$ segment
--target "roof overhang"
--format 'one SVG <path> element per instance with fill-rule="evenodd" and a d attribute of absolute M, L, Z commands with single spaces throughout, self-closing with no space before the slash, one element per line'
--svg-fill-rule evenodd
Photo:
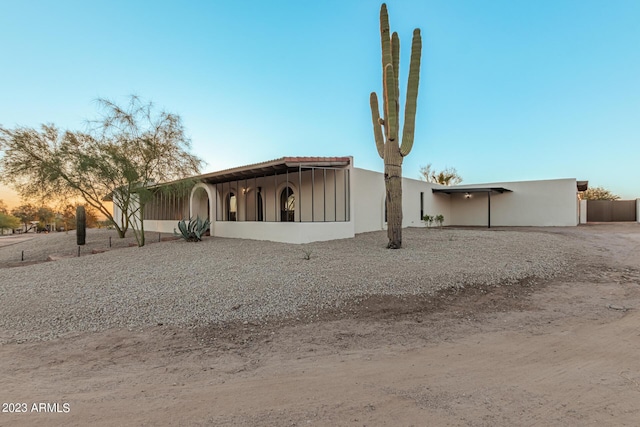
<path fill-rule="evenodd" d="M 503 187 L 461 187 L 457 186 L 455 187 L 437 188 L 433 188 L 432 191 L 434 193 L 457 194 L 458 193 L 468 194 L 477 193 L 499 193 L 512 192 L 512 190 L 507 189 Z"/>
<path fill-rule="evenodd" d="M 191 179 L 197 180 L 213 184 L 231 181 L 256 178 L 264 176 L 298 171 L 301 168 L 324 167 L 344 168 L 350 165 L 351 161 L 351 157 L 283 157 L 278 159 L 268 161 L 214 172 L 192 177 Z"/>

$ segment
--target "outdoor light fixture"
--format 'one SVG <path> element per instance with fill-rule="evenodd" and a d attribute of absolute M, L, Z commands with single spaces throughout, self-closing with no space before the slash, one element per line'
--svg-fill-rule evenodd
<path fill-rule="evenodd" d="M 468 199 L 469 198 L 471 197 L 470 193 L 466 192 L 464 197 Z"/>

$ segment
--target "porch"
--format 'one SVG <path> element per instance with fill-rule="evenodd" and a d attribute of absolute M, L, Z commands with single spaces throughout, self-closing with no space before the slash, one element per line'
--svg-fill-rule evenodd
<path fill-rule="evenodd" d="M 286 157 L 275 160 L 206 174 L 194 178 L 197 182 L 188 194 L 180 196 L 159 192 L 145 207 L 145 228 L 152 231 L 172 232 L 180 219 L 200 217 L 211 219 L 211 235 L 222 237 L 264 240 L 292 243 L 306 243 L 314 241 L 354 237 L 354 225 L 352 220 L 351 183 L 352 157 Z"/>

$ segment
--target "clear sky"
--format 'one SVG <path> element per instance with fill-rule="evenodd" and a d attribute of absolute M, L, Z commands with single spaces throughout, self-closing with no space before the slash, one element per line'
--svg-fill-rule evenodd
<path fill-rule="evenodd" d="M 0 124 L 9 127 L 54 123 L 62 128 L 82 130 L 85 120 L 96 117 L 95 99 L 102 97 L 123 103 L 133 93 L 181 116 L 192 139 L 193 151 L 207 162 L 205 172 L 288 156 L 355 156 L 355 166 L 380 171 L 384 166 L 374 147 L 368 93 L 382 90 L 378 0 L 303 0 L 120 1 L 17 1 L 1 0 L 0 33 L 2 60 L 0 67 Z M 423 35 L 422 65 L 414 148 L 403 164 L 403 176 L 417 178 L 420 166 L 431 162 L 436 170 L 454 166 L 467 183 L 476 183 L 572 177 L 608 188 L 626 199 L 640 196 L 640 0 L 390 0 L 388 5 L 392 30 L 399 32 L 401 43 L 401 92 L 405 92 L 412 28 L 420 27 Z M 0 199 L 11 199 L 6 189 L 0 189 Z"/>

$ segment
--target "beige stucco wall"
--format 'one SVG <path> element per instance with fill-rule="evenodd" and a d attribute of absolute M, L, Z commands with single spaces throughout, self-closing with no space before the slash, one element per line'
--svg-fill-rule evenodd
<path fill-rule="evenodd" d="M 449 198 L 447 195 L 433 193 L 432 189 L 439 186 L 424 181 L 412 179 L 403 178 L 403 227 L 420 227 L 425 225 L 421 218 L 420 211 L 420 192 L 424 193 L 424 207 L 423 211 L 424 215 L 428 215 L 435 216 L 440 214 L 444 216 L 444 221 L 443 225 L 451 225 L 451 212 Z"/>
<path fill-rule="evenodd" d="M 191 191 L 189 207 L 190 205 L 190 217 L 195 218 L 199 217 L 200 219 L 211 218 L 214 213 L 216 192 L 214 187 L 205 183 L 197 183 Z"/>
<path fill-rule="evenodd" d="M 177 230 L 178 224 L 178 220 L 145 220 L 144 224 L 145 226 L 145 231 L 157 232 L 164 233 L 174 233 L 174 230 Z"/>
<path fill-rule="evenodd" d="M 580 200 L 579 203 L 579 224 L 586 224 L 587 222 L 587 200 Z"/>
<path fill-rule="evenodd" d="M 302 244 L 317 241 L 324 241 L 354 237 L 354 231 L 353 222 L 256 222 L 244 222 L 220 221 L 214 224 L 214 235 L 218 237 L 252 239 L 273 241 L 287 243 Z"/>
<path fill-rule="evenodd" d="M 471 185 L 464 185 L 464 187 L 503 187 L 513 191 L 505 194 L 493 193 L 491 197 L 491 223 L 495 226 L 574 226 L 578 224 L 578 215 L 577 184 L 575 179 L 558 179 L 552 180 L 505 182 Z M 486 193 L 473 194 L 468 199 L 462 194 L 446 195 L 432 192 L 432 188 L 444 188 L 438 185 L 403 177 L 403 227 L 424 226 L 420 218 L 420 192 L 424 192 L 424 215 L 435 215 L 442 214 L 445 218 L 445 225 L 474 226 L 486 226 L 488 217 Z M 355 202 L 354 212 L 356 233 L 385 229 L 384 216 L 384 204 L 385 190 L 383 174 L 377 172 L 355 168 L 353 175 L 353 194 Z"/>
<path fill-rule="evenodd" d="M 385 229 L 384 214 L 385 188 L 384 177 L 382 173 L 362 169 L 354 168 L 353 177 L 353 188 L 355 227 L 355 232 L 360 233 Z M 403 194 L 403 227 L 425 226 L 420 217 L 420 192 L 424 193 L 424 215 L 435 215 L 442 214 L 445 218 L 445 225 L 450 224 L 450 211 L 449 198 L 445 195 L 433 194 L 432 189 L 440 186 L 423 181 L 406 178 L 402 179 Z"/>
<path fill-rule="evenodd" d="M 503 187 L 513 191 L 507 193 L 491 195 L 491 226 L 574 226 L 578 224 L 577 215 L 577 188 L 575 179 L 557 179 L 550 180 L 511 182 L 504 182 L 473 185 L 463 187 Z M 463 194 L 454 194 L 450 196 L 451 204 L 451 220 L 453 225 L 470 226 L 486 226 L 488 217 L 487 204 L 487 195 L 483 193 L 477 193 L 468 198 Z"/>

